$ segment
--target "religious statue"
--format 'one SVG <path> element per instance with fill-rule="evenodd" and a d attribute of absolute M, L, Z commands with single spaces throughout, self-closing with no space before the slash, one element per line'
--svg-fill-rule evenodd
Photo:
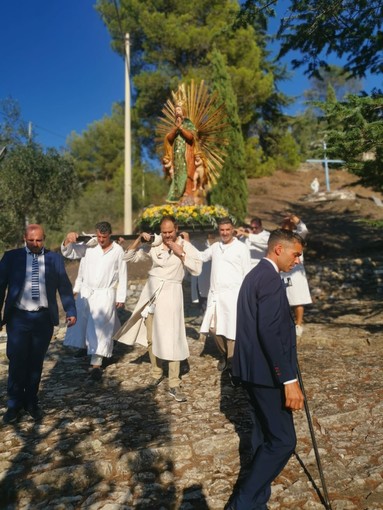
<path fill-rule="evenodd" d="M 310 186 L 314 194 L 318 193 L 320 187 L 319 182 L 317 177 L 316 176 L 312 182 L 311 182 Z"/>
<path fill-rule="evenodd" d="M 172 100 L 168 100 L 162 111 L 164 115 L 157 126 L 157 141 L 162 140 L 161 146 L 163 171 L 170 180 L 170 186 L 167 198 L 167 202 L 185 205 L 200 204 L 206 201 L 206 194 L 216 182 L 224 161 L 226 140 L 225 135 L 225 113 L 223 105 L 217 105 L 217 94 L 210 95 L 203 80 L 197 88 L 192 80 L 189 86 L 181 84 L 176 92 L 172 92 Z"/>
<path fill-rule="evenodd" d="M 192 122 L 187 118 L 183 104 L 179 101 L 175 106 L 175 117 L 174 126 L 165 137 L 164 146 L 165 150 L 165 154 L 164 158 L 171 158 L 171 165 L 173 169 L 171 184 L 167 199 L 168 202 L 177 202 L 182 195 L 186 196 L 190 195 L 193 187 L 193 178 L 195 165 L 194 162 L 194 150 L 196 135 L 196 131 Z"/>

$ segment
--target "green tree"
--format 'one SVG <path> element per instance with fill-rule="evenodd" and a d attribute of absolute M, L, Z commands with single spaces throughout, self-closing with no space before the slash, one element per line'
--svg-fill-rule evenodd
<path fill-rule="evenodd" d="M 304 93 L 305 98 L 308 103 L 315 101 L 325 101 L 327 94 L 329 84 L 333 88 L 336 99 L 341 101 L 347 94 L 358 94 L 363 88 L 361 79 L 352 77 L 350 73 L 345 72 L 344 68 L 336 65 L 330 65 L 326 68 L 320 68 L 318 71 L 319 75 L 310 77 L 310 89 L 306 90 Z"/>
<path fill-rule="evenodd" d="M 40 146 L 34 143 L 24 145 L 18 144 L 11 148 L 0 162 L 0 193 L 1 199 L 0 218 L 2 247 L 15 245 L 20 241 L 26 223 L 41 223 L 53 232 L 59 230 L 62 224 L 64 212 L 68 204 L 68 199 L 77 191 L 77 181 L 72 160 L 68 155 L 61 156 L 55 149 L 48 149 L 45 153 Z"/>
<path fill-rule="evenodd" d="M 92 123 L 82 134 L 72 133 L 68 141 L 68 146 L 75 161 L 76 169 L 81 184 L 86 187 L 89 183 L 97 181 L 111 182 L 119 170 L 123 166 L 124 158 L 124 108 L 122 104 L 114 104 L 112 108 L 112 114 Z"/>
<path fill-rule="evenodd" d="M 330 97 L 326 102 L 320 104 L 325 114 L 325 119 L 327 123 L 327 128 L 325 132 L 329 156 L 335 156 L 344 160 L 348 168 L 361 178 L 361 182 L 379 189 L 383 189 L 383 96 L 380 92 L 371 96 L 363 95 L 350 95 L 343 101 L 339 102 Z"/>
<path fill-rule="evenodd" d="M 333 54 L 340 58 L 346 57 L 347 61 L 345 70 L 355 76 L 364 77 L 368 71 L 375 74 L 381 74 L 383 70 L 383 41 L 382 36 L 383 12 L 380 0 L 363 0 L 356 2 L 352 0 L 335 1 L 329 2 L 325 0 L 290 0 L 290 3 L 284 2 L 285 13 L 281 20 L 277 36 L 281 43 L 280 58 L 290 51 L 299 51 L 303 57 L 291 60 L 294 67 L 306 66 L 306 73 L 310 75 L 317 75 L 319 67 L 327 67 L 327 55 Z M 243 4 L 237 20 L 237 25 L 258 22 L 267 28 L 269 17 L 274 17 L 277 0 L 246 0 Z"/>
<path fill-rule="evenodd" d="M 301 161 L 310 158 L 323 156 L 323 132 L 326 127 L 323 117 L 322 109 L 317 106 L 318 102 L 323 102 L 330 99 L 329 94 L 331 95 L 333 101 L 344 99 L 348 94 L 360 92 L 362 88 L 361 80 L 356 78 L 352 78 L 349 74 L 345 73 L 342 67 L 330 65 L 328 69 L 321 68 L 319 77 L 311 77 L 310 82 L 311 87 L 304 92 L 306 106 L 303 112 L 294 116 L 289 119 L 289 123 L 292 136 L 297 144 Z"/>
<path fill-rule="evenodd" d="M 104 208 L 104 213 L 114 223 L 118 222 L 123 216 L 124 186 L 124 109 L 122 104 L 113 104 L 111 115 L 94 122 L 80 135 L 73 133 L 68 142 L 69 147 L 81 185 L 82 190 L 79 197 L 74 197 L 75 205 L 71 219 L 77 208 L 81 212 L 81 219 L 88 217 L 88 213 L 82 209 L 85 203 L 84 210 L 91 204 L 93 213 L 92 226 L 95 216 L 100 217 L 101 211 L 97 213 L 97 208 Z M 159 175 L 149 169 L 147 164 L 140 161 L 136 132 L 133 131 L 133 144 L 132 158 L 133 162 L 132 177 L 132 206 L 134 211 L 153 202 L 166 195 L 166 185 Z M 101 199 L 103 193 L 105 200 Z"/>
<path fill-rule="evenodd" d="M 231 27 L 239 11 L 239 4 L 231 0 L 197 0 L 191 3 L 157 0 L 122 0 L 112 3 L 107 0 L 98 0 L 97 7 L 112 37 L 112 47 L 123 56 L 124 50 L 121 37 L 125 32 L 130 34 L 131 46 L 131 72 L 134 84 L 134 97 L 133 126 L 136 133 L 139 146 L 148 149 L 150 155 L 154 156 L 154 128 L 164 102 L 168 99 L 170 90 L 176 90 L 181 81 L 204 79 L 206 83 L 213 87 L 212 71 L 209 59 L 209 53 L 213 45 L 224 55 L 226 65 L 236 97 L 241 125 L 245 138 L 252 135 L 254 130 L 260 130 L 259 119 L 265 114 L 261 107 L 268 103 L 272 95 L 274 102 L 283 103 L 283 96 L 275 91 L 274 77 L 278 70 L 276 66 L 267 61 L 264 33 L 251 26 L 233 31 Z"/>
<path fill-rule="evenodd" d="M 28 139 L 28 129 L 26 124 L 21 115 L 21 110 L 18 102 L 11 97 L 0 100 L 0 146 L 11 146 L 20 143 L 25 143 Z"/>
<path fill-rule="evenodd" d="M 225 104 L 228 118 L 229 129 L 227 131 L 228 144 L 227 149 L 227 154 L 221 174 L 217 185 L 213 190 L 211 196 L 211 202 L 227 207 L 229 211 L 238 221 L 243 222 L 245 218 L 247 210 L 247 193 L 246 175 L 244 166 L 245 162 L 245 149 L 238 112 L 236 98 L 232 87 L 231 80 L 226 68 L 224 59 L 221 53 L 215 48 L 211 54 L 212 80 L 220 101 Z"/>

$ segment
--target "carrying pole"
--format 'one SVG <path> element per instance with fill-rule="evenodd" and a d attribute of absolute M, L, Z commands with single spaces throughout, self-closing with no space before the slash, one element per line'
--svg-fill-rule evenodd
<path fill-rule="evenodd" d="M 323 498 L 326 510 L 332 510 L 331 504 L 330 502 L 321 462 L 315 434 L 311 417 L 307 398 L 303 383 L 302 377 L 299 365 L 297 361 L 297 371 L 299 384 L 304 397 L 304 405 L 309 428 L 313 447 L 316 459 L 318 470 L 320 477 L 324 496 Z"/>

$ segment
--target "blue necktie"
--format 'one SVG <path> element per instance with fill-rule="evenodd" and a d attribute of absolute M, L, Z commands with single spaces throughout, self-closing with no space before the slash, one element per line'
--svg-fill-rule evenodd
<path fill-rule="evenodd" d="M 33 257 L 32 262 L 32 284 L 31 288 L 32 298 L 34 300 L 39 300 L 40 296 L 39 289 L 39 269 L 38 254 L 33 253 L 32 256 Z"/>

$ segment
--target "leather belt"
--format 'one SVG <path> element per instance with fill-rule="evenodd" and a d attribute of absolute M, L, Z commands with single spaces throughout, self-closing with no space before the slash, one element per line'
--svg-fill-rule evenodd
<path fill-rule="evenodd" d="M 46 307 L 38 307 L 37 309 L 33 310 L 25 310 L 18 308 L 17 309 L 18 311 L 31 313 L 35 313 L 47 311 L 49 309 Z"/>

